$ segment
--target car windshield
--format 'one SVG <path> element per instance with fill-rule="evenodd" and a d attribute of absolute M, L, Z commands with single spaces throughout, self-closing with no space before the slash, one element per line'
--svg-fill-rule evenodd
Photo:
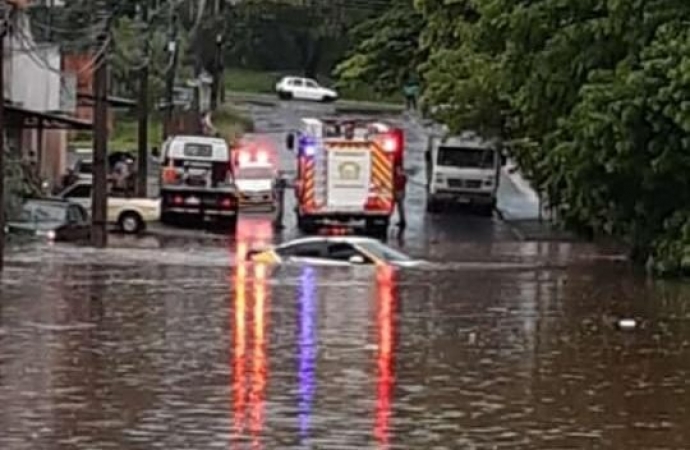
<path fill-rule="evenodd" d="M 67 209 L 64 205 L 29 202 L 24 205 L 20 214 L 19 219 L 20 222 L 64 222 L 67 214 Z"/>
<path fill-rule="evenodd" d="M 237 179 L 248 179 L 259 180 L 272 179 L 274 176 L 273 170 L 270 168 L 265 168 L 242 168 L 238 170 L 237 175 Z"/>
<path fill-rule="evenodd" d="M 495 151 L 492 149 L 483 149 L 455 147 L 440 146 L 438 156 L 438 165 L 443 166 L 449 166 L 463 168 L 472 168 L 489 169 L 494 167 L 495 163 Z"/>
<path fill-rule="evenodd" d="M 391 262 L 399 262 L 412 261 L 408 256 L 393 249 L 385 245 L 375 241 L 369 241 L 365 242 L 359 242 L 357 245 L 378 258 Z"/>
<path fill-rule="evenodd" d="M 81 160 L 79 168 L 79 172 L 85 174 L 92 174 L 93 172 L 93 165 L 92 161 L 87 161 Z"/>

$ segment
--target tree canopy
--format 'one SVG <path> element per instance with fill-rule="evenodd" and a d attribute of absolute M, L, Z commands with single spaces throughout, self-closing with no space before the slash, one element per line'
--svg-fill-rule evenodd
<path fill-rule="evenodd" d="M 423 82 L 423 101 L 427 107 L 442 105 L 436 117 L 454 130 L 475 129 L 504 138 L 523 171 L 557 211 L 563 224 L 589 233 L 611 235 L 626 240 L 637 259 L 651 263 L 660 273 L 690 272 L 690 177 L 686 176 L 690 158 L 690 45 L 690 3 L 683 0 L 532 0 L 418 0 L 406 3 L 407 10 L 421 17 L 419 22 L 390 21 L 357 38 L 351 54 L 341 64 L 338 73 L 343 81 L 371 83 L 384 90 L 413 60 Z M 387 56 L 399 44 L 391 37 L 393 27 L 397 36 L 408 36 L 403 53 L 414 56 L 400 60 Z M 386 14 L 394 15 L 402 10 L 399 4 Z"/>

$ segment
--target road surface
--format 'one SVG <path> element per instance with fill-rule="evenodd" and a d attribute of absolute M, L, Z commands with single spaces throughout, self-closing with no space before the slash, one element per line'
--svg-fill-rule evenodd
<path fill-rule="evenodd" d="M 236 252 L 284 238 L 274 235 L 269 216 L 243 215 L 233 236 L 184 230 L 137 239 L 113 236 L 105 251 L 76 246 L 31 244 L 9 248 L 0 291 L 0 446 L 2 450 L 259 449 L 516 449 L 591 448 L 631 450 L 690 448 L 688 400 L 690 355 L 686 284 L 657 284 L 637 275 L 610 250 L 576 242 L 532 242 L 519 238 L 513 221 L 463 215 L 426 217 L 423 213 L 423 190 L 418 176 L 410 191 L 410 226 L 400 243 L 409 252 L 435 261 L 433 268 L 392 273 L 384 269 L 291 267 L 269 269 L 237 261 Z M 275 109 L 251 107 L 258 126 L 279 141 L 302 114 L 313 114 L 313 107 L 291 104 Z M 523 186 L 503 183 L 500 204 L 525 216 L 531 197 Z M 407 169 L 421 174 L 419 150 L 425 137 L 415 123 L 404 119 L 410 145 Z M 285 168 L 292 162 L 288 154 L 281 154 Z"/>

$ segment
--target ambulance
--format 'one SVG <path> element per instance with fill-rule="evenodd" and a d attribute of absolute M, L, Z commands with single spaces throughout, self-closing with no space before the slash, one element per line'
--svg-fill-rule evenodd
<path fill-rule="evenodd" d="M 287 149 L 295 153 L 297 161 L 297 170 L 295 186 L 296 210 L 298 228 L 305 234 L 312 234 L 324 227 L 364 227 L 367 233 L 378 236 L 386 236 L 394 207 L 394 170 L 397 165 L 403 166 L 403 130 L 364 121 L 332 120 L 322 120 L 315 118 L 303 118 L 297 131 L 289 134 L 287 138 Z"/>
<path fill-rule="evenodd" d="M 244 206 L 265 206 L 275 208 L 276 195 L 275 191 L 277 178 L 276 164 L 273 160 L 273 153 L 267 144 L 254 140 L 243 140 L 233 151 L 233 170 L 235 177 L 235 182 L 239 195 L 240 203 Z"/>

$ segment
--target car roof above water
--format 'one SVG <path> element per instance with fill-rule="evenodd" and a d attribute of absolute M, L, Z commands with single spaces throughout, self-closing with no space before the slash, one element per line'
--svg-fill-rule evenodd
<path fill-rule="evenodd" d="M 295 239 L 281 244 L 277 247 L 285 247 L 293 245 L 324 242 L 330 242 L 337 243 L 346 242 L 355 244 L 360 243 L 373 243 L 381 245 L 386 245 L 375 239 L 363 236 L 313 236 L 311 237 L 307 237 Z"/>

